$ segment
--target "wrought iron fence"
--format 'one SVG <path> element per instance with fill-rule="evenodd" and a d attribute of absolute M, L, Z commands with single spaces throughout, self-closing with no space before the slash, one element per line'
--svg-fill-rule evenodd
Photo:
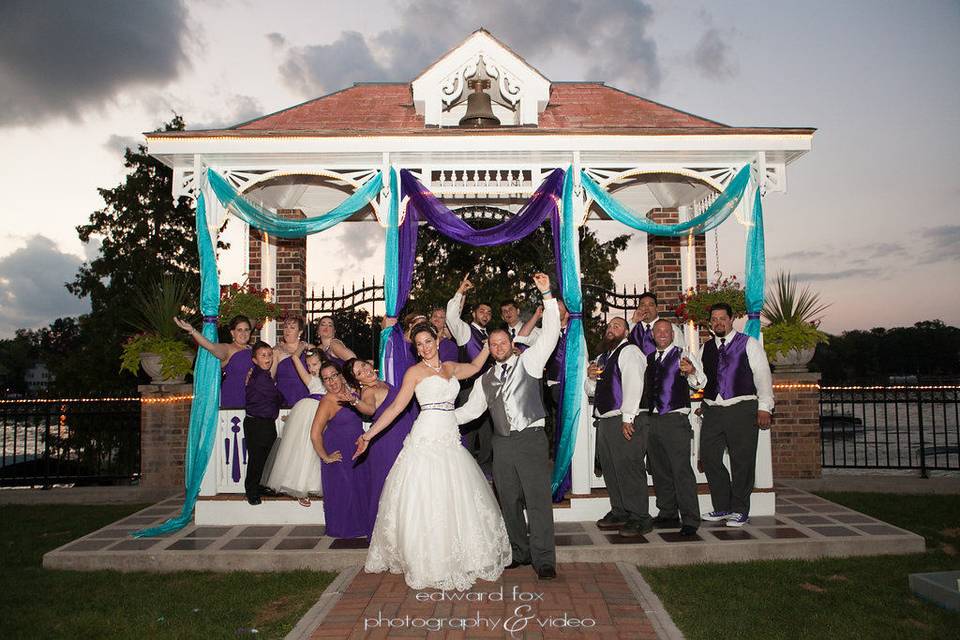
<path fill-rule="evenodd" d="M 960 470 L 960 386 L 946 385 L 888 385 L 884 386 L 823 386 L 820 392 L 820 424 L 822 447 L 822 465 L 826 468 L 918 469 L 924 477 L 931 470 Z"/>
<path fill-rule="evenodd" d="M 49 487 L 55 484 L 89 485 L 126 483 L 138 479 L 140 471 L 140 398 L 83 398 L 73 399 L 27 398 L 0 400 L 0 423 L 2 427 L 2 464 L 0 468 L 0 486 L 36 486 Z"/>

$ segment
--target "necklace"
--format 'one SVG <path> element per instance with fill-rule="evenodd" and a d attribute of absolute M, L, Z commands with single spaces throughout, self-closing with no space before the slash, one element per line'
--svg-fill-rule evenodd
<path fill-rule="evenodd" d="M 430 369 L 439 374 L 441 372 L 442 368 L 442 363 L 438 362 L 438 366 L 434 366 L 425 360 L 421 361 Z"/>

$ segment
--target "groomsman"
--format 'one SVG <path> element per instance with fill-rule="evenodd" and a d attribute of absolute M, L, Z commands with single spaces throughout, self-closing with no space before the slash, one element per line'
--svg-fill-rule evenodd
<path fill-rule="evenodd" d="M 625 319 L 617 317 L 608 322 L 602 346 L 603 354 L 587 368 L 586 393 L 594 395 L 594 414 L 597 431 L 597 446 L 604 478 L 611 502 L 611 511 L 596 523 L 598 527 L 605 530 L 619 529 L 620 536 L 638 537 L 652 530 L 644 457 L 646 453 L 647 437 L 645 421 L 636 421 L 640 406 L 646 362 L 639 348 L 627 341 L 628 325 Z"/>
<path fill-rule="evenodd" d="M 693 432 L 689 419 L 690 407 L 690 389 L 702 387 L 706 380 L 695 357 L 683 353 L 682 348 L 675 344 L 672 324 L 663 318 L 653 324 L 652 332 L 656 349 L 648 355 L 644 387 L 648 412 L 648 459 L 654 484 L 658 514 L 652 521 L 655 528 L 679 528 L 682 536 L 693 536 L 699 527 L 700 519 L 696 480 L 691 463 L 691 447 Z"/>
<path fill-rule="evenodd" d="M 554 579 L 556 561 L 548 447 L 544 431 L 546 413 L 542 402 L 540 377 L 559 336 L 560 324 L 558 309 L 549 288 L 549 278 L 545 273 L 534 274 L 534 281 L 544 300 L 544 324 L 541 338 L 518 356 L 506 327 L 491 330 L 489 341 L 491 356 L 495 363 L 475 384 L 467 402 L 455 412 L 458 423 L 472 420 L 488 409 L 494 425 L 493 448 L 493 472 L 496 490 L 512 548 L 513 560 L 508 569 L 532 563 L 540 579 Z"/>
<path fill-rule="evenodd" d="M 501 316 L 506 326 L 508 332 L 512 341 L 525 347 L 535 342 L 540 333 L 540 329 L 535 326 L 532 327 L 529 334 L 519 340 L 522 331 L 526 325 L 521 319 L 519 308 L 515 300 L 509 299 L 501 302 L 500 307 Z"/>
<path fill-rule="evenodd" d="M 733 315 L 731 307 L 723 302 L 711 307 L 710 323 L 715 337 L 704 344 L 701 350 L 701 360 L 706 377 L 700 440 L 700 457 L 710 488 L 713 510 L 702 517 L 709 521 L 726 521 L 727 527 L 741 527 L 749 521 L 750 498 L 754 484 L 759 430 L 771 427 L 774 403 L 771 372 L 764 350 L 758 340 L 733 330 Z M 729 453 L 732 479 L 722 461 L 725 448 Z"/>
<path fill-rule="evenodd" d="M 468 325 L 461 317 L 465 293 L 474 287 L 469 279 L 469 275 L 465 275 L 457 291 L 447 304 L 446 311 L 446 323 L 454 340 L 461 350 L 461 361 L 470 362 L 482 351 L 488 337 L 487 327 L 492 317 L 492 310 L 489 304 L 481 302 L 474 304 L 472 311 L 472 322 Z M 493 431 L 489 413 L 484 413 L 480 418 L 465 426 L 468 450 L 474 452 L 478 464 L 489 478 L 492 474 L 492 443 Z M 462 405 L 467 399 L 477 378 L 489 369 L 491 363 L 489 359 L 478 376 L 462 381 L 461 388 L 457 401 L 457 405 Z"/>
<path fill-rule="evenodd" d="M 654 351 L 655 347 L 652 331 L 653 324 L 660 319 L 658 313 L 658 300 L 654 293 L 647 291 L 640 295 L 637 308 L 634 312 L 631 321 L 629 339 L 631 343 L 639 347 L 645 356 Z M 685 339 L 682 328 L 677 325 L 673 325 L 673 340 L 681 349 L 685 343 Z"/>
<path fill-rule="evenodd" d="M 431 310 L 429 320 L 430 324 L 436 329 L 438 338 L 438 353 L 441 362 L 451 361 L 456 362 L 459 358 L 459 346 L 449 337 L 449 332 L 446 325 L 446 310 L 442 307 L 436 307 Z"/>

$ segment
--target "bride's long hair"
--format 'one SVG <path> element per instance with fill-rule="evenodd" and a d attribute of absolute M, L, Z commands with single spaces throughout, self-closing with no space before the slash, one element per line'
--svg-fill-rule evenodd
<path fill-rule="evenodd" d="M 417 348 L 416 350 L 416 338 L 421 333 L 428 333 L 436 342 L 437 338 L 437 333 L 435 328 L 428 322 L 424 322 L 413 327 L 410 333 L 410 340 L 414 347 L 418 360 L 423 360 Z"/>

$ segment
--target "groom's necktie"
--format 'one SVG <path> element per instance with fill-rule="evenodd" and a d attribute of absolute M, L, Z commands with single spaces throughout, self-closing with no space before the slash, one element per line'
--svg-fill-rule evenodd
<path fill-rule="evenodd" d="M 505 363 L 501 363 L 501 373 L 500 378 L 501 382 L 505 381 L 505 380 L 510 370 L 509 364 Z"/>

